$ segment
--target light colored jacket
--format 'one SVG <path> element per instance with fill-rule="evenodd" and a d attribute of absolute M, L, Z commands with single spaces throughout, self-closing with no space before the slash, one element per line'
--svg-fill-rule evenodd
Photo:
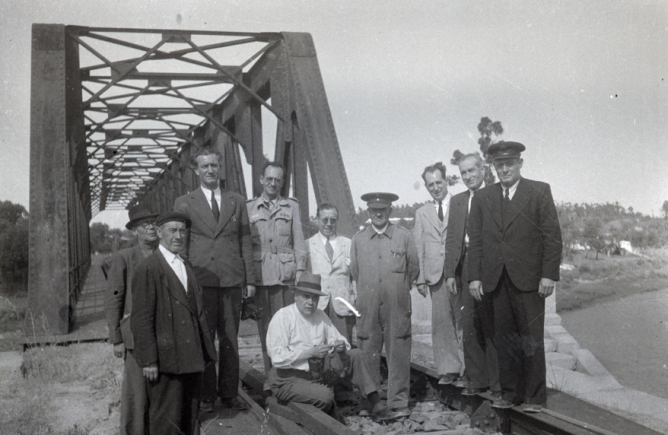
<path fill-rule="evenodd" d="M 419 208 L 415 214 L 415 222 L 413 232 L 417 249 L 420 266 L 420 274 L 416 284 L 423 284 L 434 285 L 440 280 L 444 273 L 445 255 L 445 247 L 449 213 L 450 193 L 443 200 L 444 216 L 443 223 L 439 220 L 436 208 L 433 202 L 431 201 Z"/>
<path fill-rule="evenodd" d="M 351 280 L 350 269 L 350 252 L 351 240 L 343 236 L 337 235 L 336 244 L 332 261 L 330 260 L 319 232 L 307 241 L 308 263 L 312 273 L 321 275 L 321 290 L 329 295 L 320 297 L 318 308 L 324 311 L 330 302 L 338 315 L 343 316 L 349 316 L 353 314 L 342 302 L 335 300 L 336 296 L 345 299 L 353 305 L 356 297 Z"/>

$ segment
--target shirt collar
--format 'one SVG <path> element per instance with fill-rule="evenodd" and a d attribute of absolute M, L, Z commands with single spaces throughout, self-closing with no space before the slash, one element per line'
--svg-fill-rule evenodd
<path fill-rule="evenodd" d="M 508 188 L 508 193 L 510 198 L 511 197 L 512 198 L 517 189 L 519 183 L 521 179 L 518 179 L 518 181 Z M 504 190 L 507 188 L 501 184 L 502 190 Z"/>
<path fill-rule="evenodd" d="M 206 188 L 202 183 L 200 186 L 207 199 L 211 200 L 210 199 L 211 195 L 211 191 L 212 193 L 213 191 L 215 196 L 220 196 L 221 194 L 221 190 L 219 186 L 215 189 L 213 190 Z"/>
<path fill-rule="evenodd" d="M 183 262 L 183 260 L 179 254 L 175 254 L 170 251 L 167 249 L 161 244 L 159 246 L 160 251 L 163 255 L 168 263 L 172 263 L 177 259 Z"/>
<path fill-rule="evenodd" d="M 321 232 L 317 232 L 320 237 L 323 243 L 326 243 L 327 239 L 328 240 L 331 242 L 335 242 L 337 238 L 337 234 L 335 233 L 330 237 L 328 238 L 324 236 Z"/>
<path fill-rule="evenodd" d="M 392 238 L 393 230 L 393 225 L 391 225 L 389 221 L 384 228 L 379 231 L 378 232 L 372 223 L 369 227 L 370 229 L 370 238 L 371 238 L 377 235 L 379 236 L 381 235 L 385 235 L 389 238 Z"/>
<path fill-rule="evenodd" d="M 449 204 L 450 200 L 450 192 L 447 192 L 445 197 L 440 201 L 443 205 Z M 433 201 L 435 206 L 438 207 L 439 203 L 439 201 L 434 199 Z"/>

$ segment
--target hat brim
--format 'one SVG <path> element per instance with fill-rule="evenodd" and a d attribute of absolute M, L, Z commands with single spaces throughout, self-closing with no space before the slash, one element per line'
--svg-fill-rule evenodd
<path fill-rule="evenodd" d="M 313 294 L 319 296 L 325 296 L 328 294 L 314 289 L 313 289 L 305 287 L 301 287 L 296 285 L 292 285 L 291 284 L 290 289 L 294 291 L 300 291 L 306 293 Z"/>
<path fill-rule="evenodd" d="M 153 213 L 155 214 L 150 214 L 137 218 L 131 220 L 125 225 L 126 229 L 127 229 L 132 231 L 136 223 L 146 219 L 152 218 L 155 219 L 159 216 L 159 213 Z"/>

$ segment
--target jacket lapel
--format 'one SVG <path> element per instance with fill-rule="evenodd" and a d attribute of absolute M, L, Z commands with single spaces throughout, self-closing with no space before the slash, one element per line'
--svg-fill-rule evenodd
<path fill-rule="evenodd" d="M 190 304 L 187 298 L 186 291 L 176 274 L 172 269 L 161 252 L 157 250 L 160 263 L 163 270 L 163 275 L 162 284 L 166 286 L 169 293 L 178 301 L 185 306 L 192 312 Z M 191 280 L 194 278 L 188 273 L 188 283 L 190 286 Z"/>
<path fill-rule="evenodd" d="M 228 191 L 221 189 L 221 205 L 219 218 L 214 235 L 218 235 L 233 216 L 235 209 L 235 205 L 234 200 Z"/>
<path fill-rule="evenodd" d="M 520 179 L 517 189 L 511 201 L 510 212 L 508 216 L 508 222 L 504 222 L 504 231 L 514 221 L 521 211 L 525 208 L 529 201 L 531 193 L 531 188 L 530 184 L 524 181 L 524 179 Z"/>
<path fill-rule="evenodd" d="M 441 222 L 438 216 L 437 210 L 434 204 L 431 200 L 426 211 L 426 216 L 429 223 L 440 233 L 444 230 L 444 226 L 447 218 L 444 216 L 444 222 Z"/>
<path fill-rule="evenodd" d="M 216 229 L 217 224 L 214 218 L 213 213 L 209 201 L 205 196 L 204 193 L 200 187 L 192 193 L 189 197 L 191 204 L 192 208 L 194 211 L 210 229 L 213 233 Z"/>
<path fill-rule="evenodd" d="M 499 228 L 502 228 L 502 220 L 501 197 L 501 190 L 500 183 L 496 183 L 491 187 L 488 195 L 486 195 L 486 203 L 495 222 Z"/>

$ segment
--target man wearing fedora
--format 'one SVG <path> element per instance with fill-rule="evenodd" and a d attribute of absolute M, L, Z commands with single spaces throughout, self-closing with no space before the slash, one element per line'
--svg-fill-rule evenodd
<path fill-rule="evenodd" d="M 377 385 L 371 377 L 366 363 L 359 351 L 351 348 L 349 341 L 342 335 L 332 323 L 328 315 L 318 308 L 319 298 L 328 295 L 321 291 L 321 275 L 314 275 L 309 272 L 304 272 L 297 283 L 289 288 L 294 294 L 294 302 L 276 312 L 269 325 L 267 336 L 267 351 L 271 359 L 272 367 L 269 372 L 268 384 L 277 400 L 284 404 L 294 402 L 310 404 L 322 410 L 340 421 L 346 421 L 337 411 L 332 386 L 341 379 L 347 378 L 367 397 L 373 409 L 373 417 L 382 420 L 392 419 L 391 413 L 380 402 Z"/>
<path fill-rule="evenodd" d="M 521 154 L 526 148 L 519 142 L 500 142 L 490 146 L 488 151 L 500 181 L 477 192 L 472 200 L 469 221 L 469 248 L 468 269 L 471 294 L 478 302 L 491 298 L 495 345 L 497 350 L 502 397 L 495 398 L 492 407 L 507 408 L 524 402 L 524 412 L 540 412 L 546 401 L 546 373 L 544 347 L 544 318 L 545 298 L 552 294 L 559 275 L 562 247 L 562 239 L 555 205 L 548 184 L 522 178 L 520 172 L 523 165 Z"/>
<path fill-rule="evenodd" d="M 107 276 L 105 295 L 105 309 L 110 341 L 113 345 L 114 355 L 118 358 L 124 358 L 124 369 L 121 397 L 120 435 L 144 435 L 144 421 L 147 415 L 147 390 L 142 372 L 133 355 L 134 343 L 130 328 L 130 317 L 132 302 L 132 278 L 135 267 L 155 250 L 158 244 L 158 238 L 155 220 L 158 214 L 143 206 L 139 205 L 129 211 L 130 220 L 126 225 L 127 229 L 133 232 L 137 241 L 136 246 L 121 250 L 112 256 Z"/>
<path fill-rule="evenodd" d="M 371 219 L 371 225 L 357 233 L 352 239 L 351 252 L 351 273 L 357 284 L 357 306 L 362 316 L 357 321 L 358 345 L 370 367 L 372 377 L 377 384 L 381 385 L 380 363 L 381 353 L 384 343 L 387 355 L 388 368 L 387 407 L 398 417 L 410 415 L 408 408 L 410 380 L 411 334 L 411 305 L 410 288 L 419 276 L 419 262 L 415 243 L 411 232 L 404 228 L 390 223 L 389 218 L 392 211 L 391 204 L 399 198 L 393 193 L 366 193 L 360 198 L 366 202 Z"/>
<path fill-rule="evenodd" d="M 198 150 L 192 157 L 192 163 L 200 181 L 200 188 L 175 200 L 174 210 L 186 214 L 192 222 L 186 247 L 187 257 L 192 264 L 198 284 L 202 287 L 204 303 L 211 335 L 217 334 L 219 342 L 218 373 L 213 362 L 207 365 L 203 378 L 202 393 L 202 412 L 213 411 L 215 401 L 218 396 L 224 405 L 234 410 L 244 410 L 248 407 L 238 396 L 239 371 L 238 336 L 242 298 L 254 296 L 255 282 L 250 229 L 245 200 L 240 194 L 223 189 L 219 184 L 222 155 L 212 148 L 206 147 Z"/>
<path fill-rule="evenodd" d="M 189 263 L 180 256 L 191 222 L 186 215 L 176 212 L 165 212 L 156 219 L 160 243 L 158 248 L 138 265 L 132 279 L 133 292 L 132 321 L 131 328 L 135 343 L 134 354 L 147 382 L 149 411 L 145 432 L 154 435 L 190 435 L 194 433 L 198 414 L 201 378 L 206 362 L 216 359 L 215 349 L 204 311 L 201 288 Z"/>

